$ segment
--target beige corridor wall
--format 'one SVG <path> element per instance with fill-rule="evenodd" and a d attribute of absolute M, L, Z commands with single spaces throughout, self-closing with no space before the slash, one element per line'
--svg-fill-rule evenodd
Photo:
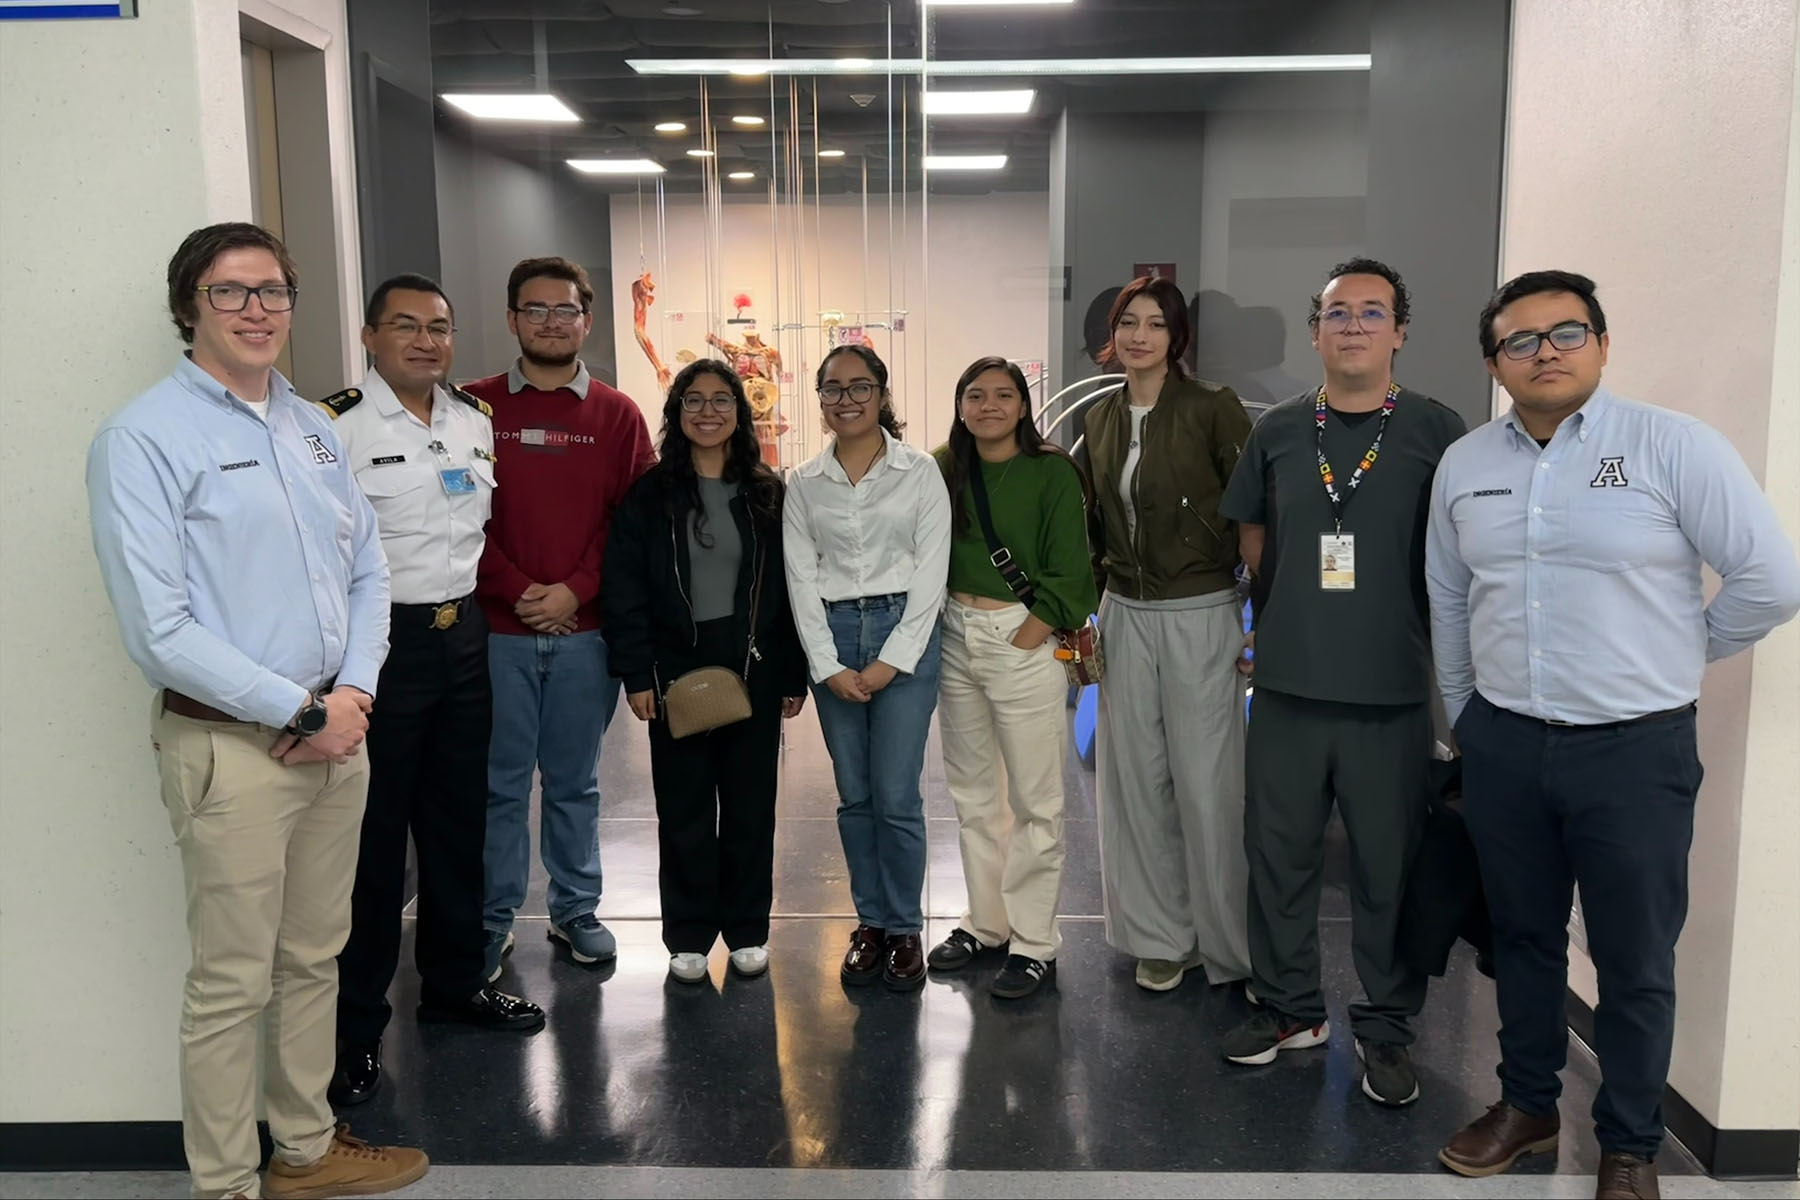
<path fill-rule="evenodd" d="M 166 310 L 164 274 L 168 257 L 187 231 L 213 221 L 249 218 L 250 198 L 241 79 L 238 0 L 152 0 L 137 19 L 0 23 L 0 411 L 0 862 L 0 1123 L 178 1119 L 176 1039 L 182 977 L 188 961 L 180 871 L 147 740 L 151 690 L 122 652 L 91 550 L 83 478 L 86 448 L 101 421 L 170 369 L 181 347 Z M 350 181 L 343 0 L 245 0 L 267 24 L 301 21 L 329 36 L 333 157 Z M 348 277 L 342 263 L 300 263 L 316 294 L 359 290 L 352 256 Z M 336 213 L 340 241 L 355 250 L 354 198 Z"/>
<path fill-rule="evenodd" d="M 1573 269 L 1596 278 L 1612 332 L 1608 386 L 1636 399 L 1696 414 L 1728 435 L 1772 496 L 1790 534 L 1800 539 L 1800 479 L 1790 467 L 1800 453 L 1800 205 L 1796 197 L 1796 5 L 1794 0 L 1517 0 L 1514 15 L 1501 277 L 1548 266 Z M 1716 1128 L 1795 1129 L 1800 1117 L 1800 828 L 1800 627 L 1799 623 L 1708 672 L 1701 704 L 1701 751 L 1707 770 L 1691 859 L 1691 912 L 1678 955 L 1678 1035 L 1670 1081 Z M 1594 999 L 1591 967 L 1579 960 L 1571 970 L 1577 989 Z M 1471 313 L 1469 353 L 1477 353 Z"/>

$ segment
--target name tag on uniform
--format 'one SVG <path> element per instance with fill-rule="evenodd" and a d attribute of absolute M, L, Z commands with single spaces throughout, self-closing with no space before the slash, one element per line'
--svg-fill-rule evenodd
<path fill-rule="evenodd" d="M 372 466 L 403 464 L 406 460 L 404 455 L 390 455 L 388 456 L 377 456 L 372 458 L 371 463 Z"/>
<path fill-rule="evenodd" d="M 453 467 L 440 470 L 440 478 L 446 494 L 454 496 L 458 495 L 473 494 L 476 490 L 476 484 L 472 473 L 468 467 Z"/>
<path fill-rule="evenodd" d="M 1355 590 L 1354 534 L 1322 534 L 1320 538 L 1320 583 L 1322 590 Z"/>

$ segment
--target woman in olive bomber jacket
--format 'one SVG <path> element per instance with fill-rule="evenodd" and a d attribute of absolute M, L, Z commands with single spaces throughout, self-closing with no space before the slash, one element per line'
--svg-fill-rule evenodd
<path fill-rule="evenodd" d="M 1189 968 L 1204 967 L 1211 984 L 1229 983 L 1249 976 L 1247 928 L 1248 877 L 1244 846 L 1244 685 L 1236 665 L 1242 645 L 1241 609 L 1234 572 L 1239 559 L 1236 527 L 1219 515 L 1218 504 L 1250 429 L 1250 420 L 1232 389 L 1186 377 L 1180 364 L 1190 337 L 1186 304 L 1168 280 L 1138 279 L 1122 291 L 1111 314 L 1111 358 L 1128 374 L 1125 386 L 1096 402 L 1086 418 L 1085 449 L 1097 502 L 1096 565 L 1105 592 L 1099 615 L 1108 671 L 1100 684 L 1096 745 L 1104 908 L 1108 943 L 1138 959 L 1136 981 L 1150 991 L 1172 990 Z"/>

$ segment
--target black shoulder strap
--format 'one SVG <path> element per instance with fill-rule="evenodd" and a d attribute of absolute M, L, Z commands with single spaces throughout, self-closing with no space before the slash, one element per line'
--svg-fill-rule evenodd
<path fill-rule="evenodd" d="M 445 384 L 453 398 L 475 409 L 483 415 L 491 419 L 493 415 L 493 411 L 487 403 L 457 385 L 451 384 Z"/>
<path fill-rule="evenodd" d="M 318 402 L 335 420 L 354 408 L 363 397 L 359 389 L 352 387 L 343 390 Z"/>
<path fill-rule="evenodd" d="M 1000 541 L 994 528 L 980 458 L 976 457 L 971 465 L 970 482 L 975 508 L 990 554 L 990 560 L 1019 601 L 1030 608 L 1035 602 L 1035 588 L 1009 551 Z"/>

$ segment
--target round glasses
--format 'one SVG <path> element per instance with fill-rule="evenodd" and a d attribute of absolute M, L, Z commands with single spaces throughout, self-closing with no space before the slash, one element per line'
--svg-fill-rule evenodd
<path fill-rule="evenodd" d="M 1538 354 L 1545 340 L 1556 350 L 1567 352 L 1579 349 L 1587 343 L 1592 328 L 1584 322 L 1566 321 L 1544 331 L 1521 331 L 1510 335 L 1501 342 L 1499 349 L 1511 360 L 1527 360 Z"/>
<path fill-rule="evenodd" d="M 265 312 L 285 312 L 293 309 L 298 289 L 287 285 L 263 285 L 254 288 L 232 282 L 210 285 L 199 285 L 196 290 L 205 294 L 211 307 L 219 312 L 239 312 L 247 309 L 250 296 L 254 293 Z"/>
<path fill-rule="evenodd" d="M 735 396 L 728 394 L 705 396 L 698 393 L 688 393 L 680 398 L 681 409 L 689 413 L 697 413 L 709 405 L 714 412 L 721 413 L 732 411 L 736 405 Z"/>
<path fill-rule="evenodd" d="M 858 381 L 847 386 L 835 384 L 826 384 L 818 387 L 818 395 L 823 405 L 838 407 L 848 402 L 865 404 L 875 398 L 879 391 L 878 384 L 866 381 Z"/>

